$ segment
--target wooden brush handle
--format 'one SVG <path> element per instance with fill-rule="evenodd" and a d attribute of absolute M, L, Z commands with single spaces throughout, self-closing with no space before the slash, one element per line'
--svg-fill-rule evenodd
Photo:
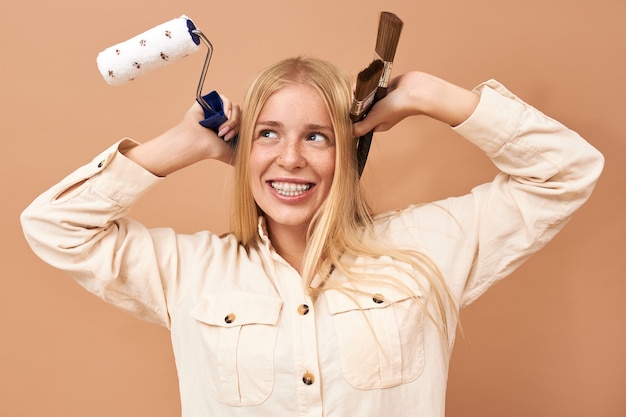
<path fill-rule="evenodd" d="M 358 139 L 357 152 L 357 164 L 359 177 L 362 175 L 367 159 L 371 145 L 372 140 L 373 136 L 373 130 L 362 136 Z M 386 96 L 387 92 L 387 87 L 378 87 L 375 94 L 374 100 L 370 108 L 374 106 L 376 102 L 380 100 Z"/>
<path fill-rule="evenodd" d="M 357 152 L 357 162 L 358 172 L 359 178 L 362 174 L 367 160 L 372 140 L 373 134 L 373 130 L 364 135 L 360 137 L 358 141 Z"/>

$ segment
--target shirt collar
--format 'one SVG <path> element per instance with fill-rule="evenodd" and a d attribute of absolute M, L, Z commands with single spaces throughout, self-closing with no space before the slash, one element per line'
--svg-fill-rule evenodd
<path fill-rule="evenodd" d="M 258 220 L 258 224 L 257 228 L 259 237 L 264 247 L 271 253 L 275 252 L 271 243 L 268 232 L 266 220 L 263 216 L 259 216 Z"/>

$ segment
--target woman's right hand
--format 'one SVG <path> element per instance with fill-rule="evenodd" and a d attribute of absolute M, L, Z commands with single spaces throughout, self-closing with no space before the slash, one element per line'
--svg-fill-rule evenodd
<path fill-rule="evenodd" d="M 205 159 L 214 159 L 232 165 L 236 149 L 228 143 L 238 134 L 241 114 L 240 106 L 230 101 L 226 96 L 221 96 L 224 106 L 224 112 L 228 120 L 218 127 L 218 134 L 200 125 L 199 121 L 204 119 L 204 113 L 200 105 L 196 101 L 186 113 L 182 121 L 171 129 L 153 139 L 128 150 L 125 155 L 157 176 L 165 176 L 171 173 Z"/>
<path fill-rule="evenodd" d="M 187 112 L 181 123 L 182 127 L 189 130 L 189 137 L 194 139 L 197 143 L 198 148 L 204 155 L 202 159 L 215 159 L 233 165 L 235 148 L 230 142 L 238 134 L 239 130 L 241 111 L 239 105 L 230 101 L 226 96 L 220 95 L 223 103 L 223 111 L 227 118 L 226 122 L 220 125 L 216 134 L 211 130 L 200 125 L 199 122 L 204 119 L 204 113 L 200 105 L 196 101 Z"/>

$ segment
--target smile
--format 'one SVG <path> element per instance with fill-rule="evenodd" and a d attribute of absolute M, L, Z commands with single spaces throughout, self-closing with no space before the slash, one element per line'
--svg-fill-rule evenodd
<path fill-rule="evenodd" d="M 312 187 L 312 184 L 300 184 L 285 182 L 270 182 L 271 187 L 280 195 L 290 197 L 302 195 Z"/>

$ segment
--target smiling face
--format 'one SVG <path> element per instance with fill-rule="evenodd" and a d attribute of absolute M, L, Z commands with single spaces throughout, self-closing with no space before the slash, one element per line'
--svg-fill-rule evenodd
<path fill-rule="evenodd" d="M 319 93 L 309 85 L 298 83 L 291 83 L 273 93 L 264 104 L 255 125 L 249 160 L 249 170 L 250 188 L 256 203 L 265 214 L 268 227 L 274 233 L 285 227 L 305 231 L 314 215 L 328 196 L 332 184 L 335 167 L 335 139 L 332 121 L 325 104 Z"/>

